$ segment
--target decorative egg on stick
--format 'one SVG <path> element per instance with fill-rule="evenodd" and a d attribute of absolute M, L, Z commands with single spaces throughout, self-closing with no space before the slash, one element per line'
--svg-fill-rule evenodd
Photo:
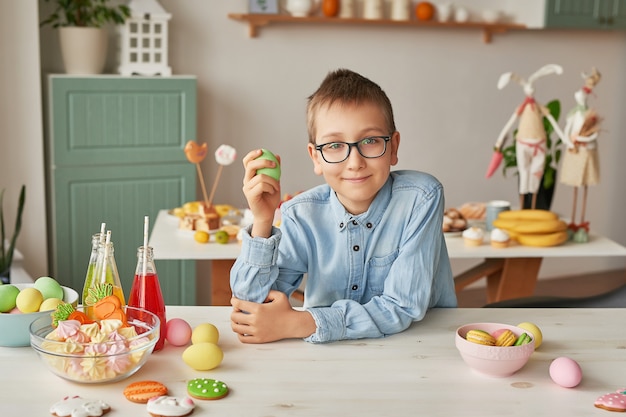
<path fill-rule="evenodd" d="M 206 143 L 199 145 L 196 142 L 189 140 L 185 146 L 184 151 L 188 161 L 196 165 L 197 170 L 202 189 L 203 194 L 205 203 L 207 207 L 210 206 L 210 201 L 207 195 L 206 187 L 204 181 L 201 169 L 200 164 L 206 157 L 208 150 Z"/>
<path fill-rule="evenodd" d="M 212 188 L 208 201 L 209 206 L 212 204 L 213 198 L 224 166 L 228 166 L 234 162 L 237 156 L 236 149 L 229 145 L 223 144 L 218 147 L 215 153 L 215 158 L 218 165 L 218 169 Z"/>

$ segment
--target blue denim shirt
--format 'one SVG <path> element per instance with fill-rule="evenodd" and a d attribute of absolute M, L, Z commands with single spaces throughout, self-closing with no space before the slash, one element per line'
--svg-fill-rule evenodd
<path fill-rule="evenodd" d="M 282 224 L 267 238 L 252 238 L 248 232 L 243 234 L 242 250 L 231 271 L 231 288 L 236 298 L 263 303 L 270 289 L 277 289 L 289 295 L 297 289 L 307 273 L 304 307 L 313 317 L 317 326 L 316 332 L 304 340 L 311 342 L 325 342 L 338 340 L 381 337 L 403 331 L 415 320 L 421 320 L 430 307 L 456 307 L 456 297 L 451 269 L 442 229 L 444 202 L 443 186 L 432 175 L 414 171 L 394 171 L 375 198 L 367 212 L 355 216 L 347 212 L 328 185 L 321 185 L 299 195 L 281 205 Z"/>

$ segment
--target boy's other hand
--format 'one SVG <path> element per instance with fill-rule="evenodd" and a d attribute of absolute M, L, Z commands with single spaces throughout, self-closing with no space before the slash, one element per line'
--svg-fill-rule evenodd
<path fill-rule="evenodd" d="M 293 309 L 286 294 L 273 290 L 269 292 L 265 303 L 256 303 L 242 300 L 232 297 L 231 302 L 233 309 L 231 316 L 231 328 L 237 334 L 240 341 L 244 343 L 264 343 L 276 341 L 288 338 L 301 338 L 308 337 L 316 331 L 316 325 L 310 313 Z"/>

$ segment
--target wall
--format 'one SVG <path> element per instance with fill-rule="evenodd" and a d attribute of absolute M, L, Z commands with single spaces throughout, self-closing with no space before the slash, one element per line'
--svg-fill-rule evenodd
<path fill-rule="evenodd" d="M 23 226 L 17 241 L 17 246 L 24 256 L 26 270 L 33 277 L 47 275 L 47 257 L 43 155 L 39 42 L 38 29 L 38 8 L 36 0 L 15 1 L 11 0 L 0 0 L 0 52 L 2 57 L 0 67 L 0 188 L 6 188 L 3 207 L 6 234 L 13 235 L 19 195 L 22 184 L 26 184 L 26 201 L 23 217 Z"/>
<path fill-rule="evenodd" d="M 626 245 L 626 224 L 623 220 L 622 207 L 626 206 L 622 182 L 626 175 L 626 166 L 621 159 L 626 153 L 626 142 L 619 136 L 626 128 L 623 115 L 626 102 L 624 78 L 626 63 L 626 32 L 538 30 L 516 31 L 494 36 L 492 44 L 484 44 L 479 30 L 345 25 L 271 25 L 261 29 L 259 38 L 249 39 L 247 25 L 227 18 L 229 12 L 247 12 L 247 0 L 212 1 L 198 0 L 160 0 L 163 7 L 173 15 L 170 25 L 170 64 L 176 74 L 194 74 L 198 76 L 198 137 L 193 139 L 208 143 L 213 151 L 223 142 L 236 146 L 240 157 L 255 147 L 269 147 L 282 155 L 284 174 L 281 192 L 292 193 L 319 184 L 322 180 L 313 174 L 306 151 L 305 102 L 327 72 L 338 67 L 351 68 L 378 82 L 387 92 L 395 106 L 396 123 L 402 138 L 399 168 L 419 169 L 433 173 L 444 183 L 448 207 L 458 206 L 464 202 L 507 199 L 517 204 L 516 177 L 497 174 L 487 180 L 484 176 L 496 137 L 523 96 L 520 86 L 512 84 L 500 91 L 495 86 L 502 72 L 514 71 L 525 77 L 546 63 L 559 63 L 565 68 L 564 75 L 545 77 L 536 83 L 536 98 L 542 102 L 561 98 L 565 111 L 574 105 L 573 94 L 581 85 L 580 73 L 596 65 L 603 75 L 592 102 L 604 118 L 604 130 L 600 139 L 601 183 L 589 190 L 588 217 L 594 230 Z M 624 259 L 568 260 L 545 261 L 540 274 L 545 277 L 624 267 Z M 245 203 L 241 191 L 242 168 L 239 161 L 224 169 L 215 200 L 241 206 Z M 55 32 L 45 28 L 41 33 L 43 73 L 62 72 Z M 553 209 L 564 216 L 571 215 L 572 188 L 560 185 L 557 189 Z M 203 166 L 207 184 L 212 183 L 217 167 L 210 157 Z M 108 71 L 115 72 L 115 54 L 111 52 Z M 454 261 L 455 270 L 467 265 Z"/>

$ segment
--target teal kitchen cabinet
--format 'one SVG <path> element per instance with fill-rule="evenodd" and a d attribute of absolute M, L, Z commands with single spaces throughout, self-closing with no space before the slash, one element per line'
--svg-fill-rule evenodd
<path fill-rule="evenodd" d="M 143 244 L 144 215 L 149 215 L 152 225 L 160 209 L 176 207 L 196 199 L 196 167 L 187 161 L 183 150 L 187 141 L 196 137 L 196 78 L 191 76 L 154 77 L 83 76 L 49 75 L 48 80 L 48 112 L 46 158 L 50 270 L 60 282 L 82 292 L 91 246 L 91 234 L 99 232 L 102 221 L 111 230 L 115 256 L 125 295 L 129 296 L 137 260 L 137 248 Z M 166 303 L 172 305 L 196 305 L 196 274 L 194 261 L 156 261 L 156 267 Z"/>
<path fill-rule="evenodd" d="M 546 28 L 566 28 L 589 29 L 626 29 L 626 1 L 622 0 L 546 0 L 546 16 L 545 24 Z"/>

